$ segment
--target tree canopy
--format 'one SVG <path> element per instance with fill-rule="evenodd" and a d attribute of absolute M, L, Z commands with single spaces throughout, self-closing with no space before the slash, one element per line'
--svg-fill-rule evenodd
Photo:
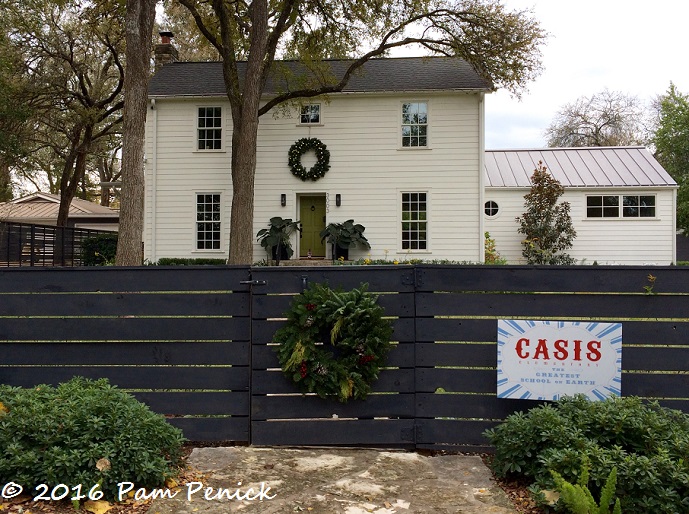
<path fill-rule="evenodd" d="M 644 141 L 644 131 L 643 127 L 644 109 L 638 98 L 619 92 L 613 92 L 606 89 L 589 97 L 581 97 L 571 103 L 564 105 L 558 112 L 545 132 L 548 147 L 588 147 L 641 145 Z"/>
<path fill-rule="evenodd" d="M 689 95 L 681 93 L 672 83 L 665 94 L 660 96 L 656 101 L 657 117 L 657 125 L 652 140 L 656 151 L 655 156 L 661 164 L 680 185 L 677 198 L 677 229 L 683 229 L 685 234 L 689 234 Z"/>
<path fill-rule="evenodd" d="M 414 46 L 431 55 L 457 56 L 467 61 L 496 88 L 504 88 L 518 96 L 541 71 L 540 47 L 547 35 L 529 11 L 510 11 L 498 0 L 377 0 L 334 2 L 322 2 L 315 0 L 255 0 L 251 2 L 216 0 L 179 0 L 188 10 L 201 33 L 221 56 L 227 96 L 230 103 L 233 124 L 231 166 L 233 193 L 230 232 L 230 263 L 239 264 L 252 262 L 253 244 L 252 230 L 258 118 L 284 102 L 342 91 L 352 74 L 371 58 L 386 56 L 393 48 Z M 318 81 L 290 81 L 300 85 L 266 100 L 262 96 L 269 74 L 281 71 L 274 61 L 283 57 L 298 58 Z M 333 77 L 323 59 L 346 58 L 353 59 L 343 76 Z M 237 62 L 246 60 L 246 73 L 240 83 Z"/>
<path fill-rule="evenodd" d="M 124 78 L 124 68 L 121 58 L 124 42 L 123 23 L 124 7 L 114 0 L 95 3 L 84 0 L 62 0 L 54 2 L 31 0 L 20 2 L 0 0 L 7 37 L 11 48 L 20 55 L 23 65 L 21 71 L 23 80 L 30 84 L 31 96 L 35 99 L 30 132 L 22 135 L 23 144 L 28 147 L 23 165 L 25 177 L 32 179 L 37 169 L 47 174 L 47 182 L 62 195 L 57 225 L 65 225 L 72 199 L 84 185 L 84 179 L 88 165 L 94 165 L 93 156 L 96 149 L 107 152 L 106 143 L 118 145 L 111 137 L 118 132 L 123 104 L 121 96 Z"/>

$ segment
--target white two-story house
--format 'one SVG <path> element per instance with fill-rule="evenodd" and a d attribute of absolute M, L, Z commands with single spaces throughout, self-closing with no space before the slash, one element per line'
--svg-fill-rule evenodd
<path fill-rule="evenodd" d="M 351 219 L 363 225 L 372 249 L 351 249 L 350 259 L 362 257 L 397 259 L 419 258 L 477 262 L 483 260 L 484 100 L 492 85 L 459 58 L 380 58 L 367 63 L 342 92 L 277 109 L 260 118 L 255 186 L 255 212 L 251 231 L 254 235 L 275 216 L 301 221 L 302 231 L 291 236 L 296 257 L 330 258 L 330 251 L 317 235 L 329 223 Z M 154 262 L 163 257 L 228 258 L 232 187 L 230 167 L 232 125 L 230 107 L 225 93 L 221 62 L 172 62 L 159 69 L 150 83 L 146 141 L 146 175 L 145 258 Z M 321 179 L 304 181 L 293 174 L 287 160 L 290 148 L 301 138 L 315 138 L 330 151 L 329 169 Z M 314 151 L 303 154 L 300 162 L 308 171 L 317 161 Z M 335 76 L 344 72 L 347 62 L 334 60 L 329 63 Z M 285 85 L 277 79 L 267 86 L 266 99 Z M 258 241 L 254 248 L 255 261 L 267 257 Z M 285 61 L 280 65 L 292 70 L 299 64 Z"/>

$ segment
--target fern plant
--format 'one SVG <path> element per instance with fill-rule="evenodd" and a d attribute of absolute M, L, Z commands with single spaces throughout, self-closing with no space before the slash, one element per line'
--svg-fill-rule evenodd
<path fill-rule="evenodd" d="M 560 494 L 560 499 L 571 514 L 610 514 L 610 504 L 612 503 L 615 492 L 617 477 L 617 468 L 614 466 L 609 475 L 601 492 L 600 503 L 597 504 L 588 487 L 589 476 L 588 461 L 586 458 L 583 463 L 579 479 L 575 485 L 565 480 L 560 474 L 555 471 L 551 470 L 551 474 L 555 482 L 556 489 Z M 616 498 L 613 509 L 613 514 L 621 514 L 621 506 L 619 498 Z"/>

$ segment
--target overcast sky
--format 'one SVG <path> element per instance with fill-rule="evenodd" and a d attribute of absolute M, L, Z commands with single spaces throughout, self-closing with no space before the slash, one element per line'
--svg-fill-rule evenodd
<path fill-rule="evenodd" d="M 544 29 L 551 34 L 543 49 L 544 73 L 529 88 L 520 101 L 503 90 L 486 96 L 486 149 L 540 148 L 545 146 L 544 131 L 560 107 L 582 96 L 590 96 L 607 88 L 635 96 L 645 102 L 666 91 L 672 80 L 682 93 L 689 93 L 689 0 L 578 0 L 574 2 L 559 0 L 504 0 L 504 4 L 511 9 L 531 8 Z"/>

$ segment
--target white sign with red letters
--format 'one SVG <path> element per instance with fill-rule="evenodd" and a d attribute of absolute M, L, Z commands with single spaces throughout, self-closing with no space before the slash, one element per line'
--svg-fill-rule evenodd
<path fill-rule="evenodd" d="M 543 400 L 556 400 L 563 396 L 583 394 L 592 400 L 602 400 L 610 396 L 621 396 L 622 323 L 510 320 L 498 320 L 498 354 L 497 397 L 502 398 Z"/>

